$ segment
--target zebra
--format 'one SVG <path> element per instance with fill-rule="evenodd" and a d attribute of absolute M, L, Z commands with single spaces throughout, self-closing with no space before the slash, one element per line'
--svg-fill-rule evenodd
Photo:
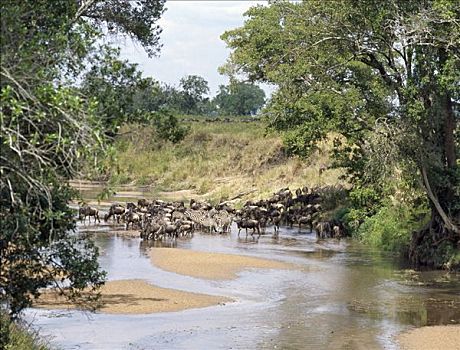
<path fill-rule="evenodd" d="M 225 233 L 229 233 L 231 228 L 231 224 L 233 220 L 232 216 L 225 210 L 221 210 L 213 216 L 214 221 L 215 220 L 220 232 Z"/>
<path fill-rule="evenodd" d="M 187 216 L 188 220 L 189 219 L 195 223 L 196 223 L 199 228 L 204 229 L 209 229 L 209 230 L 211 234 L 213 230 L 217 231 L 217 225 L 215 220 L 211 217 L 210 217 L 206 211 L 201 209 L 197 210 L 191 209 L 187 209 L 184 214 Z"/>

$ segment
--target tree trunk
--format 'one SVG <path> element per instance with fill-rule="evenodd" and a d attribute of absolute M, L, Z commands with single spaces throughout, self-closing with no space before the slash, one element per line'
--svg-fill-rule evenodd
<path fill-rule="evenodd" d="M 447 94 L 442 97 L 442 109 L 445 116 L 444 127 L 444 150 L 448 169 L 454 169 L 456 166 L 456 152 L 455 145 L 454 134 L 456 127 L 456 122 L 454 114 L 452 101 L 449 95 Z"/>
<path fill-rule="evenodd" d="M 456 123 L 451 96 L 446 92 L 437 95 L 439 110 L 440 111 L 439 120 L 442 123 L 441 128 L 443 136 L 440 145 L 442 149 L 441 157 L 442 171 L 446 173 L 442 186 L 439 181 L 431 186 L 429 178 L 428 169 L 422 164 L 420 169 L 425 190 L 431 204 L 431 218 L 429 223 L 421 230 L 413 233 L 409 251 L 409 259 L 417 266 L 430 266 L 438 268 L 455 268 L 448 259 L 453 255 L 451 251 L 460 249 L 460 231 L 458 219 L 458 209 L 453 206 L 458 197 L 455 193 L 455 178 L 454 171 L 457 166 L 455 138 L 454 133 L 456 129 Z M 429 109 L 433 106 L 425 106 Z"/>

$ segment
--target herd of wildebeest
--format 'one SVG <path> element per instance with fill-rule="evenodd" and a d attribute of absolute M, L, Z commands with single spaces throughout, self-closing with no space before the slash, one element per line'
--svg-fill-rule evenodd
<path fill-rule="evenodd" d="M 308 227 L 311 232 L 315 231 L 318 238 L 341 238 L 347 234 L 343 223 L 337 220 L 325 220 L 323 216 L 322 199 L 323 188 L 315 188 L 311 189 L 305 187 L 297 189 L 294 194 L 289 188 L 284 188 L 275 193 L 269 199 L 254 201 L 247 201 L 241 209 L 235 209 L 227 202 L 223 202 L 214 206 L 206 202 L 202 202 L 191 199 L 188 206 L 183 201 L 169 202 L 158 200 L 139 199 L 137 203 L 128 202 L 123 205 L 119 203 L 113 203 L 103 217 L 105 221 L 113 220 L 118 223 L 124 223 L 126 229 L 139 229 L 141 238 L 147 240 L 161 240 L 170 238 L 191 237 L 195 231 L 225 234 L 230 232 L 232 223 L 236 224 L 239 236 L 243 228 L 247 238 L 249 233 L 253 238 L 256 233 L 259 237 L 270 229 L 274 237 L 278 238 L 280 225 L 285 225 L 291 227 L 297 225 L 299 229 Z M 79 210 L 79 219 L 85 223 L 87 217 L 90 223 L 93 217 L 95 222 L 100 222 L 99 210 L 89 206 L 82 206 Z"/>

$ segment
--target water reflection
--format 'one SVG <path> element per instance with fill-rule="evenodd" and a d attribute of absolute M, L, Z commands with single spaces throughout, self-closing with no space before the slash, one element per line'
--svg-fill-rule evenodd
<path fill-rule="evenodd" d="M 142 240 L 139 244 L 139 246 L 140 250 L 146 254 L 148 254 L 149 249 L 152 248 L 176 248 L 178 245 L 178 240 L 176 239 L 168 239 L 164 240 L 159 240 L 155 241 L 151 240 Z"/>

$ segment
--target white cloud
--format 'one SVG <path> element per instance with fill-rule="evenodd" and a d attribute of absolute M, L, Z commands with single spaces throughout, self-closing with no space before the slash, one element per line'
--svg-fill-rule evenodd
<path fill-rule="evenodd" d="M 149 58 L 140 46 L 128 41 L 121 45 L 121 56 L 132 62 L 138 63 L 145 76 L 149 76 L 169 84 L 177 85 L 181 77 L 190 74 L 196 74 L 205 78 L 209 83 L 212 95 L 216 92 L 220 84 L 226 84 L 229 80 L 217 72 L 218 67 L 224 64 L 230 52 L 226 47 L 225 43 L 220 40 L 220 35 L 227 30 L 242 26 L 244 22 L 243 14 L 252 6 L 259 4 L 266 4 L 266 1 L 166 1 L 166 10 L 159 22 L 163 30 L 161 37 L 163 45 L 159 58 Z"/>

